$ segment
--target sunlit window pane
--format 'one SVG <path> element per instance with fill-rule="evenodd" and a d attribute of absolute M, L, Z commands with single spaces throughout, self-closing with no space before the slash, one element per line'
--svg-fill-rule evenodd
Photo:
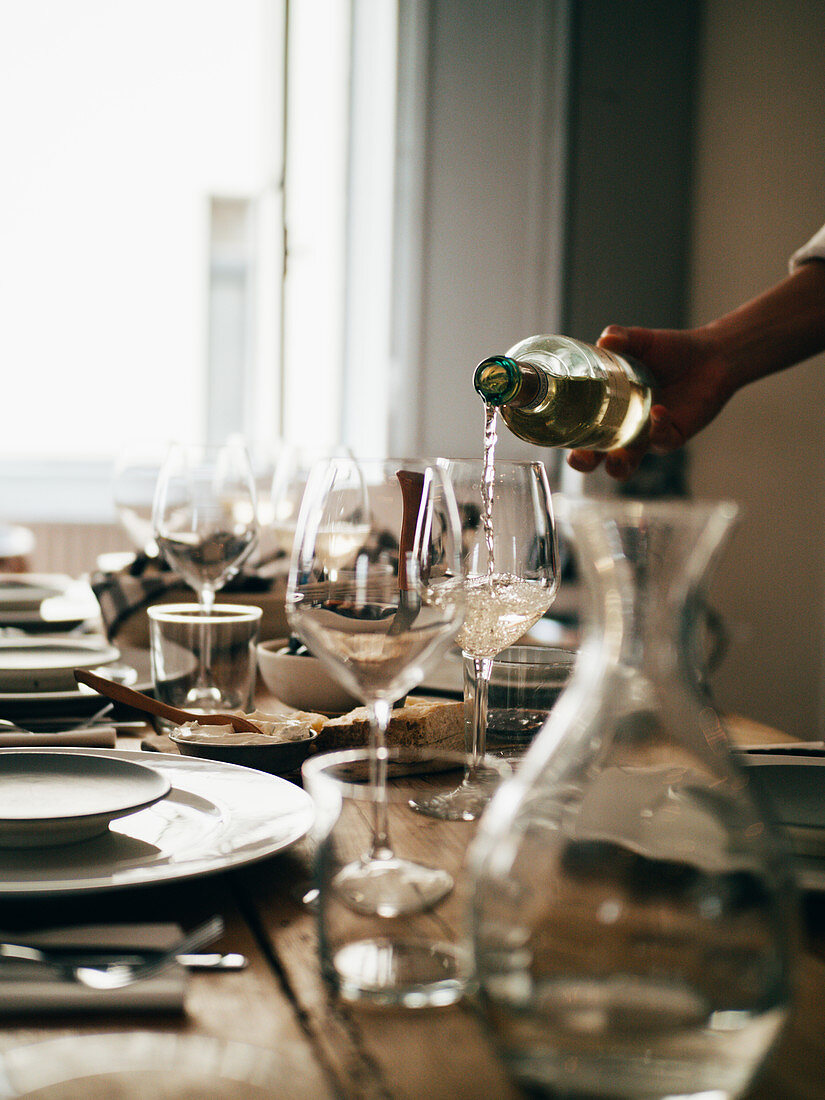
<path fill-rule="evenodd" d="M 206 429 L 209 326 L 210 214 L 217 200 L 257 201 L 271 184 L 272 147 L 281 141 L 271 116 L 271 5 L 265 0 L 5 0 L 0 6 L 0 135 L 5 163 L 0 183 L 0 297 L 3 303 L 0 356 L 21 415 L 5 416 L 0 458 L 98 458 L 116 455 L 126 426 L 150 439 L 195 436 Z"/>

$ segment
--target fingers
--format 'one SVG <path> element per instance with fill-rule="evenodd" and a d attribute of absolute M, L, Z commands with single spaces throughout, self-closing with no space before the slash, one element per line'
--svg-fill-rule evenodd
<path fill-rule="evenodd" d="M 567 462 L 570 467 L 575 470 L 582 473 L 591 473 L 599 466 L 605 456 L 603 453 L 586 450 L 571 450 L 567 457 Z"/>
<path fill-rule="evenodd" d="M 609 476 L 618 481 L 622 482 L 627 481 L 639 466 L 643 453 L 636 454 L 629 448 L 622 448 L 607 453 L 605 460 L 605 469 Z"/>
<path fill-rule="evenodd" d="M 674 423 L 668 410 L 663 405 L 655 405 L 651 408 L 650 420 L 649 449 L 656 454 L 666 454 L 683 446 L 686 441 L 685 435 Z"/>

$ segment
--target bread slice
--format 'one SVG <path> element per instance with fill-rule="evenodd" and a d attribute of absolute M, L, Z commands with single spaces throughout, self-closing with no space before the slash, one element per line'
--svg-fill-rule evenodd
<path fill-rule="evenodd" d="M 388 746 L 424 746 L 452 751 L 464 751 L 464 704 L 460 701 L 429 701 L 408 699 L 403 707 L 393 709 L 386 740 Z M 366 708 L 359 707 L 345 715 L 327 720 L 318 737 L 316 744 L 318 752 L 363 747 L 369 744 L 369 725 Z"/>

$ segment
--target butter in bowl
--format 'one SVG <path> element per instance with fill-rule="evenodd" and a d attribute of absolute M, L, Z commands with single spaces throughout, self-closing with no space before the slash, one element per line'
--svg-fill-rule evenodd
<path fill-rule="evenodd" d="M 272 774 L 283 775 L 295 772 L 314 749 L 316 740 L 325 722 L 323 714 L 300 711 L 282 715 L 267 714 L 255 711 L 245 715 L 260 726 L 261 732 L 236 731 L 226 725 L 213 725 L 189 722 L 173 730 L 169 735 L 181 754 L 249 767 Z"/>

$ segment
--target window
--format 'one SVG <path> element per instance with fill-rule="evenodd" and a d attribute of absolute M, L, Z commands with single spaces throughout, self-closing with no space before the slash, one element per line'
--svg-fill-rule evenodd
<path fill-rule="evenodd" d="M 311 426 L 318 442 L 332 445 L 349 429 L 342 397 L 351 344 L 370 344 L 382 324 L 370 286 L 387 291 L 392 187 L 396 5 L 385 0 L 122 0 L 5 0 L 0 7 L 0 126 L 6 169 L 0 182 L 0 298 L 3 302 L 0 353 L 9 390 L 0 445 L 0 515 L 14 520 L 111 518 L 109 478 L 113 461 L 126 442 L 160 450 L 170 438 L 219 438 L 240 431 L 263 458 L 280 435 L 299 436 Z M 351 202 L 354 145 L 369 130 L 368 205 Z M 381 59 L 355 80 L 353 57 L 362 52 Z M 372 405 L 366 418 L 379 442 L 386 413 Z M 363 269 L 371 308 L 358 307 Z M 354 382 L 370 368 L 360 351 Z M 370 210 L 370 233 L 363 232 L 364 209 Z M 372 316 L 373 329 L 364 337 L 365 316 Z M 355 106 L 364 114 L 351 126 Z"/>

